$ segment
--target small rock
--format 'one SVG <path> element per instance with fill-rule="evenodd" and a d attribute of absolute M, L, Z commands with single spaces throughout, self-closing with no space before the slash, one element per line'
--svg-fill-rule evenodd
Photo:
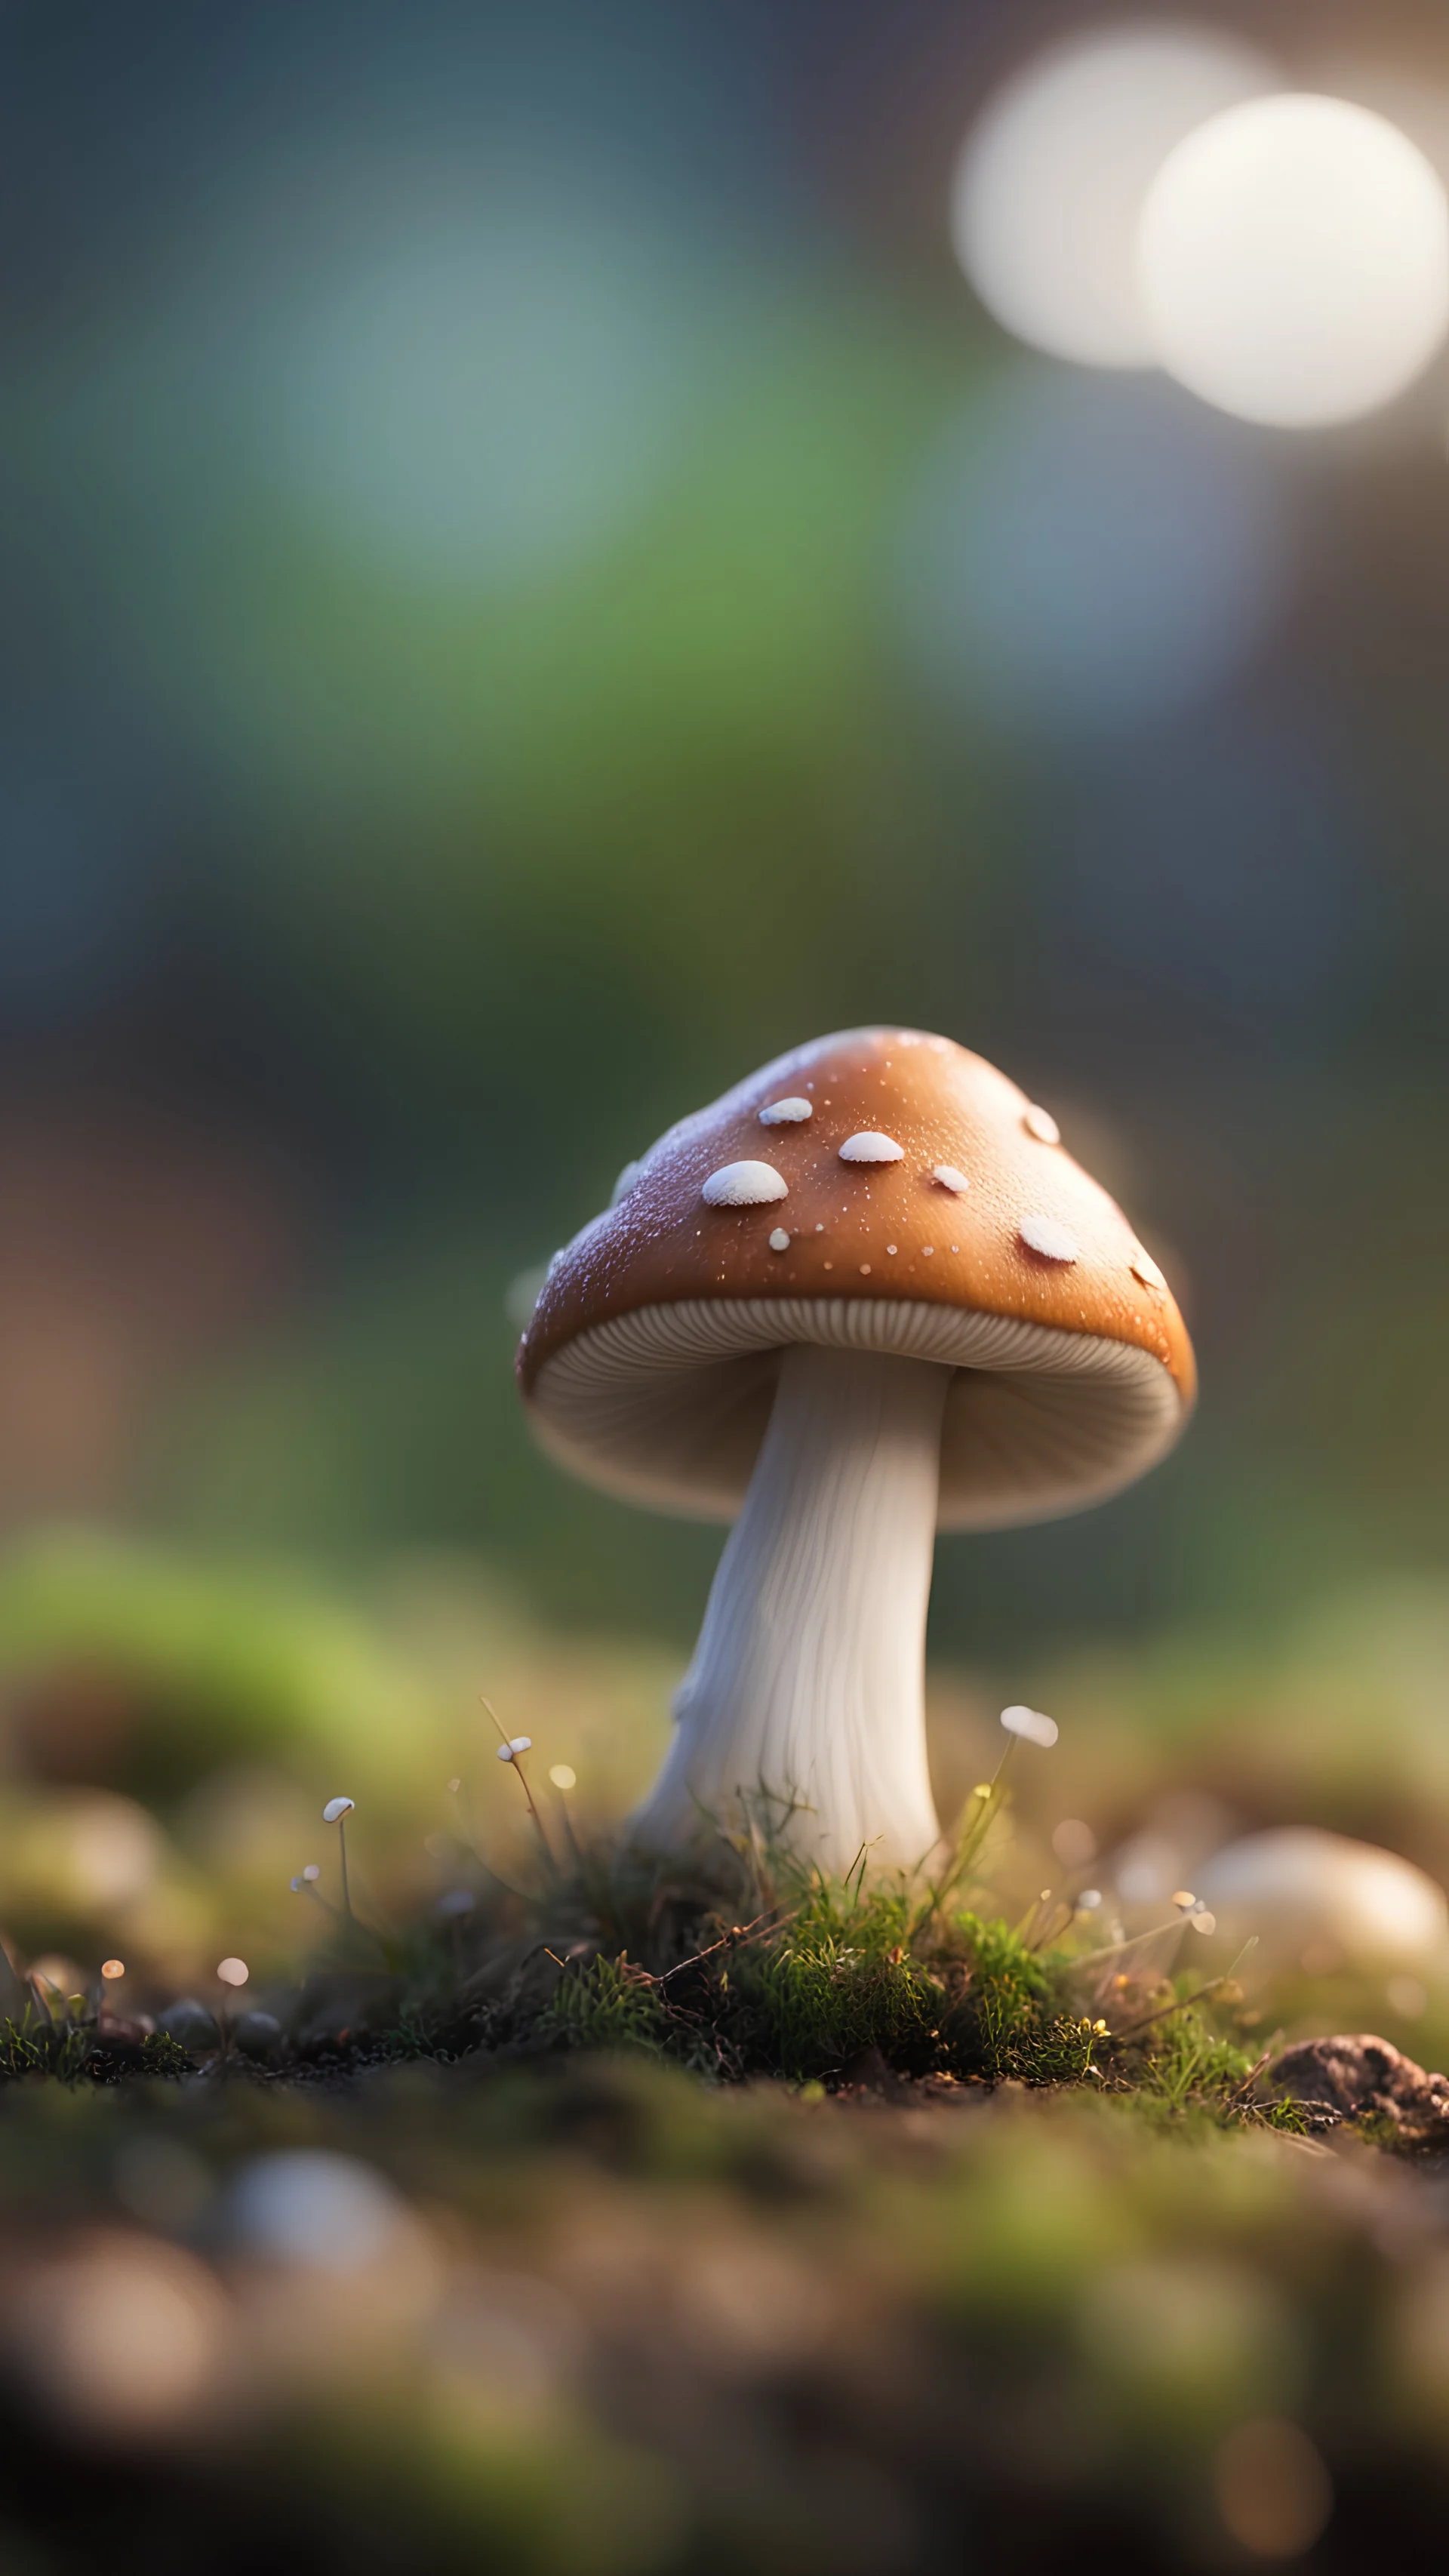
<path fill-rule="evenodd" d="M 1426 2070 L 1382 2038 L 1369 2034 L 1335 2036 L 1300 2043 L 1283 2052 L 1264 2079 L 1273 2092 L 1322 2108 L 1341 2120 L 1384 2119 L 1392 2123 L 1405 2146 L 1449 2148 L 1449 2077 Z"/>
<path fill-rule="evenodd" d="M 272 2053 L 282 2036 L 282 2027 L 278 2019 L 263 2010 L 251 2010 L 238 2017 L 233 2026 L 233 2037 L 237 2048 L 250 2057 L 264 2058 Z"/>
<path fill-rule="evenodd" d="M 219 2043 L 219 2033 L 213 2015 L 195 1999 L 181 1998 L 157 2017 L 156 2029 L 176 2040 L 185 2049 L 196 2052 L 215 2048 Z"/>

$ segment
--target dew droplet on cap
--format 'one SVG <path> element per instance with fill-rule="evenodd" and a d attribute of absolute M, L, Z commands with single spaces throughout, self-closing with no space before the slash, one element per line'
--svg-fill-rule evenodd
<path fill-rule="evenodd" d="M 1045 1108 L 1034 1104 L 1026 1109 L 1022 1117 L 1022 1124 L 1028 1134 L 1047 1145 L 1057 1145 L 1060 1141 L 1060 1130 L 1057 1122 Z"/>
<path fill-rule="evenodd" d="M 1131 1272 L 1142 1284 L 1155 1289 L 1163 1289 L 1166 1285 L 1164 1273 L 1142 1246 L 1136 1245 L 1130 1257 L 1129 1264 Z"/>
<path fill-rule="evenodd" d="M 893 1139 L 877 1131 L 861 1131 L 847 1139 L 839 1148 L 839 1160 L 855 1164 L 878 1164 L 893 1163 L 904 1159 L 904 1149 Z"/>
<path fill-rule="evenodd" d="M 931 1176 L 937 1184 L 956 1195 L 964 1194 L 970 1187 L 969 1179 L 956 1166 L 946 1163 L 940 1163 L 934 1167 Z"/>
<path fill-rule="evenodd" d="M 791 1238 L 785 1229 L 777 1227 L 771 1233 L 768 1239 L 771 1250 L 777 1254 L 786 1252 L 789 1248 Z"/>
<path fill-rule="evenodd" d="M 893 1243 L 887 1245 L 886 1249 L 888 1256 L 895 1256 L 898 1251 L 898 1246 Z"/>
<path fill-rule="evenodd" d="M 1079 1246 L 1065 1226 L 1049 1216 L 1030 1215 L 1022 1219 L 1018 1227 L 1019 1238 L 1028 1249 L 1045 1259 L 1062 1264 L 1074 1264 L 1079 1257 Z"/>
<path fill-rule="evenodd" d="M 923 1258 L 933 1257 L 934 1251 L 934 1246 L 928 1245 L 923 1247 Z"/>
<path fill-rule="evenodd" d="M 813 1114 L 813 1104 L 806 1097 L 790 1096 L 770 1104 L 759 1112 L 759 1124 L 766 1126 L 800 1123 L 809 1120 Z"/>
<path fill-rule="evenodd" d="M 703 1183 L 702 1198 L 707 1205 L 718 1207 L 735 1207 L 780 1201 L 788 1195 L 788 1185 L 778 1171 L 766 1163 L 752 1160 L 741 1160 L 716 1169 Z"/>

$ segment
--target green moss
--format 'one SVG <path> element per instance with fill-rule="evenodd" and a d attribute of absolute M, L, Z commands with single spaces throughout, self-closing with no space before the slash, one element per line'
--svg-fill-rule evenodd
<path fill-rule="evenodd" d="M 582 1967 L 565 1969 L 554 1992 L 537 2016 L 538 2035 L 584 2049 L 642 2050 L 653 2055 L 666 2054 L 669 2035 L 668 2017 L 654 1980 L 645 1971 L 632 1967 L 626 1958 L 612 1959 L 599 1954 Z"/>

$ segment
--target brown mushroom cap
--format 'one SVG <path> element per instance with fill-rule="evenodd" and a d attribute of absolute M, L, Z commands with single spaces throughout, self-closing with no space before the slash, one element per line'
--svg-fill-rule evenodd
<path fill-rule="evenodd" d="M 580 1474 L 617 1493 L 705 1517 L 735 1516 L 767 1423 L 781 1348 L 803 1342 L 935 1359 L 957 1370 L 945 1407 L 940 1513 L 943 1528 L 1001 1527 L 1085 1507 L 1128 1484 L 1172 1447 L 1190 1412 L 1196 1383 L 1190 1341 L 1172 1296 L 1117 1205 L 1056 1143 L 1054 1123 L 996 1068 L 947 1039 L 877 1027 L 833 1035 L 789 1052 L 668 1132 L 639 1162 L 619 1202 L 555 1258 L 518 1356 L 519 1379 L 543 1441 Z M 705 1181 L 732 1163 L 766 1164 L 786 1192 L 740 1204 L 707 1204 Z M 842 1146 L 877 1135 L 901 1147 L 900 1160 L 841 1159 Z M 761 1112 L 783 1099 L 812 1109 L 762 1124 Z M 942 1166 L 970 1182 L 960 1194 L 934 1176 Z"/>

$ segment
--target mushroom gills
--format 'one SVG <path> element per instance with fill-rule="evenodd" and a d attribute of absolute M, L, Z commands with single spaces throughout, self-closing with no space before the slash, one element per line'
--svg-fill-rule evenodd
<path fill-rule="evenodd" d="M 937 1515 L 944 1408 L 953 1371 L 939 1362 L 798 1344 L 784 1352 L 771 1415 L 745 1502 L 719 1562 L 694 1659 L 675 1700 L 676 1732 L 659 1779 L 632 1826 L 642 1846 L 673 1850 L 751 1825 L 829 1872 L 844 1873 L 868 1848 L 872 1870 L 915 1867 L 940 1838 L 925 1759 L 924 1640 Z"/>

